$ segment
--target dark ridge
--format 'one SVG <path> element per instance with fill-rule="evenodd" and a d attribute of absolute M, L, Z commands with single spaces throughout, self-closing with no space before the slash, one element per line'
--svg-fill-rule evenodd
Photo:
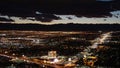
<path fill-rule="evenodd" d="M 1 18 L 0 16 L 0 21 L 5 21 L 10 22 L 14 22 L 14 20 L 5 18 Z"/>
<path fill-rule="evenodd" d="M 107 31 L 119 31 L 120 30 L 119 26 L 120 28 L 120 24 L 62 24 L 48 25 L 34 24 L 13 24 L 7 23 L 4 23 L 0 24 L 0 30 L 30 30 L 45 31 L 100 31 L 98 30 Z"/>

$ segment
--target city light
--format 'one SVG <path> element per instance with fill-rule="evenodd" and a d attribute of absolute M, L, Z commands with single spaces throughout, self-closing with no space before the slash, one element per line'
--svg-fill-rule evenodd
<path fill-rule="evenodd" d="M 8 58 L 5 60 L 0 59 L 5 62 L 14 63 L 14 67 L 17 64 L 23 63 L 25 65 L 29 65 L 29 66 L 33 64 L 33 66 L 40 65 L 38 66 L 45 67 L 63 68 L 67 68 L 82 67 L 80 66 L 86 67 L 84 66 L 93 67 L 97 67 L 96 62 L 100 64 L 101 62 L 104 63 L 105 61 L 105 63 L 109 62 L 105 60 L 110 59 L 113 56 L 117 57 L 114 59 L 117 59 L 118 55 L 118 47 L 114 47 L 120 44 L 118 40 L 119 40 L 119 36 L 120 32 L 118 31 L 114 32 L 112 31 L 106 32 L 102 31 L 98 32 L 99 31 L 93 32 L 54 32 L 55 31 L 49 32 L 51 33 L 45 31 L 41 32 L 37 31 L 36 32 L 32 31 L 23 31 L 23 36 L 21 37 L 21 34 L 17 34 L 20 32 L 18 31 L 14 31 L 14 34 L 6 31 L 2 33 L 7 35 L 6 36 L 8 37 L 4 37 L 0 38 L 0 57 Z M 32 41 L 37 39 L 41 40 L 39 42 L 41 43 L 32 43 L 34 42 Z M 50 46 L 53 44 L 49 44 L 52 43 L 56 42 L 56 44 L 54 44 L 54 46 Z M 19 35 L 21 38 L 21 39 L 17 39 L 18 37 Z M 7 36 L 8 33 L 10 33 L 11 34 Z M 32 35 L 28 36 L 26 36 L 30 34 Z M 16 45 L 10 45 L 13 44 L 14 44 Z M 19 43 L 17 44 L 14 43 Z M 105 59 L 100 59 L 103 58 Z M 117 63 L 112 63 L 115 64 Z M 35 64 L 37 65 L 34 65 Z"/>

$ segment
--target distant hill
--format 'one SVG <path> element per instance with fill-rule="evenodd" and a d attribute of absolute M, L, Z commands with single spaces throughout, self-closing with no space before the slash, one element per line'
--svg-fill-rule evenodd
<path fill-rule="evenodd" d="M 33 24 L 16 24 L 2 23 L 4 24 L 0 24 L 0 30 L 31 30 L 46 31 L 96 31 L 100 30 L 105 31 L 119 31 L 120 30 L 119 26 L 120 28 L 120 24 L 71 24 L 73 23 L 69 24 L 62 24 L 48 25 Z"/>

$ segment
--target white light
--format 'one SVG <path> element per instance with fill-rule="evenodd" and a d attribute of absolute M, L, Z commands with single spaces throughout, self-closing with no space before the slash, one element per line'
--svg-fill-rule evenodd
<path fill-rule="evenodd" d="M 85 58 L 88 56 L 84 55 L 84 59 Z"/>
<path fill-rule="evenodd" d="M 23 54 L 22 56 L 24 56 Z"/>
<path fill-rule="evenodd" d="M 39 12 L 37 12 L 39 11 L 34 12 L 37 14 L 43 14 Z"/>
<path fill-rule="evenodd" d="M 11 54 L 14 55 L 15 55 L 15 53 Z"/>
<path fill-rule="evenodd" d="M 59 61 L 56 57 L 54 60 L 54 63 L 57 63 Z"/>
<path fill-rule="evenodd" d="M 71 61 L 71 58 L 68 58 L 68 61 Z"/>
<path fill-rule="evenodd" d="M 5 55 L 6 54 L 9 52 L 5 51 Z"/>
<path fill-rule="evenodd" d="M 93 47 L 93 49 L 98 47 L 98 43 L 94 43 L 91 47 L 92 49 Z"/>

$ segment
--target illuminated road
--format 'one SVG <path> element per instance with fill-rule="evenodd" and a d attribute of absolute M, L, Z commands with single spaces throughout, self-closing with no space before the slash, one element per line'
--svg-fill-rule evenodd
<path fill-rule="evenodd" d="M 14 58 L 14 57 L 2 54 L 0 54 L 0 56 L 1 56 L 9 58 Z"/>
<path fill-rule="evenodd" d="M 29 57 L 23 56 L 22 57 L 14 57 L 14 56 L 9 56 L 10 55 L 0 54 L 0 56 L 3 56 L 3 57 L 8 57 L 8 58 L 11 58 L 11 60 L 9 61 L 18 62 L 17 60 L 20 60 L 24 62 L 27 62 L 27 63 L 34 63 L 37 64 L 41 66 L 42 65 L 43 67 L 49 66 L 49 67 L 54 67 L 54 68 L 66 68 L 64 65 L 50 64 L 49 63 L 44 63 L 44 61 L 43 60 L 35 59 L 35 58 L 30 59 Z M 67 68 L 68 68 L 68 67 Z"/>
<path fill-rule="evenodd" d="M 98 44 L 102 44 L 103 43 L 111 36 L 111 32 L 106 32 L 108 33 L 101 34 L 100 37 L 99 37 L 92 41 L 95 41 L 91 47 L 92 48 L 97 48 L 98 46 Z"/>

